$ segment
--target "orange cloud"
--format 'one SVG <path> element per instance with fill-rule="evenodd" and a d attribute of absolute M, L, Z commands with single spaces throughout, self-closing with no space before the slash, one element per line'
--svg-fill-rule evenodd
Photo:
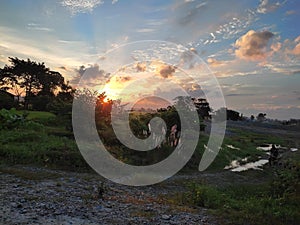
<path fill-rule="evenodd" d="M 295 39 L 294 41 L 297 43 L 300 42 L 300 35 L 296 38 Z"/>
<path fill-rule="evenodd" d="M 146 70 L 146 64 L 144 63 L 139 62 L 139 64 L 138 62 L 136 66 L 137 72 L 145 72 Z"/>
<path fill-rule="evenodd" d="M 282 45 L 280 42 L 278 42 L 273 44 L 272 43 L 271 48 L 273 52 L 277 52 L 281 49 Z"/>
<path fill-rule="evenodd" d="M 294 55 L 300 55 L 300 43 L 299 43 L 294 47 L 295 48 L 291 50 L 290 53 L 292 53 Z"/>
<path fill-rule="evenodd" d="M 208 58 L 207 61 L 209 65 L 209 66 L 214 67 L 220 66 L 224 65 L 224 61 L 220 61 L 215 59 L 216 58 Z"/>
<path fill-rule="evenodd" d="M 176 67 L 176 66 L 166 64 L 166 63 L 159 61 L 154 61 L 156 60 L 152 61 L 149 67 L 150 69 L 154 69 L 155 74 L 163 78 L 168 78 L 173 76 L 173 73 L 175 73 Z"/>
<path fill-rule="evenodd" d="M 265 60 L 266 58 L 270 53 L 268 50 L 268 45 L 269 41 L 274 35 L 273 33 L 269 31 L 255 32 L 254 30 L 250 30 L 244 35 L 236 41 L 235 45 L 236 49 L 235 52 L 236 56 L 242 59 L 253 61 Z"/>
<path fill-rule="evenodd" d="M 294 42 L 290 42 L 288 39 L 286 42 L 287 44 L 291 44 L 292 45 L 296 44 L 295 47 L 291 48 L 293 49 L 289 48 L 286 48 L 286 53 L 289 54 L 297 56 L 300 56 L 300 36 L 298 36 L 298 37 L 294 39 Z"/>
<path fill-rule="evenodd" d="M 129 76 L 118 76 L 120 77 L 116 77 L 116 82 L 120 82 L 123 83 L 131 80 L 132 78 Z"/>
<path fill-rule="evenodd" d="M 170 65 L 163 65 L 159 67 L 159 73 L 161 77 L 166 78 L 172 77 L 174 72 L 175 72 L 175 67 Z"/>

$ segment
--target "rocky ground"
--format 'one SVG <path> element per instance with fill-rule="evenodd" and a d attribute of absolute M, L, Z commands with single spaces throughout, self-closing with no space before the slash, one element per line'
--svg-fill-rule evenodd
<path fill-rule="evenodd" d="M 77 173 L 53 170 L 43 168 L 19 166 L 2 167 L 0 175 L 0 195 L 1 200 L 0 207 L 0 224 L 96 224 L 216 224 L 215 220 L 204 208 L 192 208 L 185 206 L 179 206 L 168 200 L 171 195 L 176 193 L 185 191 L 185 186 L 178 184 L 196 177 L 193 175 L 179 175 L 163 183 L 146 187 L 129 187 L 105 181 L 98 174 L 86 173 Z M 101 196 L 102 184 L 104 184 L 103 189 L 103 196 Z"/>

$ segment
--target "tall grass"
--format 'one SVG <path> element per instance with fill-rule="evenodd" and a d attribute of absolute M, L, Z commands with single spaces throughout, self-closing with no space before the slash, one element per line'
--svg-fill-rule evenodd
<path fill-rule="evenodd" d="M 300 224 L 300 172 L 300 164 L 294 161 L 290 167 L 291 168 L 275 171 L 272 181 L 261 184 L 234 184 L 224 187 L 217 187 L 205 184 L 206 183 L 192 183 L 188 184 L 189 192 L 179 195 L 178 201 L 183 204 L 185 204 L 208 208 L 219 220 L 220 224 L 249 224 L 258 225 L 262 224 L 279 225 L 285 225 L 289 224 L 293 225 Z"/>

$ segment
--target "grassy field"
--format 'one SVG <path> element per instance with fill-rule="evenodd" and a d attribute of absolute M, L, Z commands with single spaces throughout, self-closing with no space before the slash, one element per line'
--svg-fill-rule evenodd
<path fill-rule="evenodd" d="M 249 178 L 249 182 L 242 184 L 233 180 L 231 185 L 216 186 L 202 181 L 185 183 L 189 191 L 185 193 L 179 193 L 173 201 L 179 205 L 189 205 L 208 208 L 219 220 L 221 224 L 299 224 L 300 220 L 299 210 L 300 206 L 300 187 L 299 183 L 300 177 L 300 154 L 297 152 L 292 155 L 288 152 L 283 159 L 289 167 L 282 169 L 267 167 L 262 171 L 247 171 L 240 174 Z M 27 112 L 26 122 L 11 129 L 0 129 L 0 164 L 27 164 L 76 171 L 85 171 L 90 170 L 80 153 L 77 147 L 71 131 L 67 130 L 58 117 L 52 113 L 32 111 L 28 112 L 18 111 L 19 116 Z M 254 161 L 261 157 L 267 158 L 265 152 L 257 150 L 257 146 L 267 143 L 272 143 L 290 147 L 287 139 L 270 134 L 261 134 L 237 128 L 229 128 L 231 135 L 225 137 L 221 150 L 214 161 L 206 172 L 215 174 L 216 179 L 224 173 L 233 173 L 224 171 L 224 167 L 234 160 L 240 160 L 247 157 L 249 161 Z M 196 171 L 208 139 L 208 135 L 201 135 L 195 154 L 182 172 Z M 118 146 L 109 146 L 118 155 L 122 149 Z M 131 155 L 127 155 L 124 161 L 129 163 Z M 170 148 L 164 147 L 160 150 L 170 152 Z M 239 149 L 233 149 L 227 146 L 232 145 Z"/>
<path fill-rule="evenodd" d="M 179 193 L 174 197 L 176 204 L 189 205 L 208 208 L 218 219 L 220 224 L 276 224 L 280 225 L 293 224 L 300 224 L 300 156 L 299 152 L 289 152 L 289 146 L 290 139 L 289 135 L 280 137 L 270 134 L 260 134 L 240 129 L 233 128 L 229 130 L 234 134 L 225 138 L 222 148 L 216 158 L 207 171 L 216 173 L 215 180 L 221 180 L 216 186 L 216 182 L 206 182 L 202 180 L 190 182 L 186 184 L 188 188 L 189 192 L 185 193 Z M 237 176 L 233 176 L 225 184 L 222 178 L 224 174 L 220 173 L 226 164 L 227 166 L 234 159 L 242 159 L 247 157 L 249 161 L 254 161 L 261 157 L 267 158 L 266 153 L 256 149 L 260 144 L 272 143 L 288 147 L 282 154 L 281 166 L 264 166 L 264 170 L 258 171 L 251 170 L 240 173 L 240 178 L 245 177 L 248 181 L 240 182 Z M 201 148 L 202 142 L 199 146 L 198 151 L 202 152 L 204 148 Z M 228 145 L 232 145 L 238 149 L 229 148 Z"/>
<path fill-rule="evenodd" d="M 23 110 L 19 110 L 16 112 L 20 115 L 23 115 L 24 114 L 28 116 L 26 118 L 30 120 L 40 120 L 52 118 L 55 118 L 55 115 L 54 114 L 50 112 L 38 111 L 29 111 Z"/>
<path fill-rule="evenodd" d="M 88 167 L 78 150 L 71 131 L 66 130 L 65 126 L 60 123 L 60 119 L 53 114 L 48 112 L 30 111 L 17 111 L 17 115 L 22 115 L 25 113 L 27 121 L 23 122 L 11 129 L 0 129 L 0 157 L 1 163 L 12 164 L 27 164 L 72 170 L 86 170 Z"/>

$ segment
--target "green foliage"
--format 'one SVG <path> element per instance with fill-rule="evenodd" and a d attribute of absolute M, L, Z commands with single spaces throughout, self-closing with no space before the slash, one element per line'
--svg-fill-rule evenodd
<path fill-rule="evenodd" d="M 59 136 L 49 135 L 44 129 L 38 130 L 36 128 L 37 123 L 33 122 L 27 127 L 22 127 L 22 129 L 4 130 L 0 130 L 0 159 L 6 163 L 21 164 L 31 164 L 61 168 L 66 169 L 87 169 L 88 167 L 81 155 L 74 140 Z"/>
<path fill-rule="evenodd" d="M 52 123 L 53 122 L 60 125 L 65 127 L 68 130 L 72 130 L 72 103 L 70 102 L 66 102 L 58 98 L 47 105 L 47 109 L 52 113 L 56 115 L 56 118 L 54 122 L 52 119 Z"/>
<path fill-rule="evenodd" d="M 186 199 L 191 199 L 188 201 L 194 205 L 207 208 L 215 209 L 224 206 L 227 200 L 226 196 L 222 194 L 223 193 L 219 190 L 215 188 L 205 185 L 198 185 L 194 183 L 193 183 L 189 185 L 190 191 L 185 196 Z"/>
<path fill-rule="evenodd" d="M 295 194 L 300 192 L 300 163 L 295 161 L 289 160 L 284 162 L 284 164 L 286 168 L 282 169 L 278 169 L 275 174 L 275 176 L 271 183 L 270 188 L 270 192 L 272 196 L 272 197 L 279 198 L 292 198 L 296 197 L 300 202 L 300 195 L 296 196 Z"/>
<path fill-rule="evenodd" d="M 299 224 L 300 220 L 300 214 L 299 210 L 300 204 L 300 173 L 299 175 L 300 168 L 299 163 L 293 162 L 289 168 L 278 171 L 270 183 L 260 184 L 244 184 L 232 185 L 225 187 L 216 187 L 205 184 L 200 184 L 192 183 L 188 185 L 189 191 L 181 196 L 181 203 L 203 207 L 211 209 L 211 212 L 217 216 L 223 224 L 276 224 L 280 225 L 289 224 Z"/>
<path fill-rule="evenodd" d="M 26 115 L 26 119 L 31 120 L 37 121 L 45 119 L 54 118 L 55 116 L 54 114 L 50 112 L 40 111 L 32 111 L 20 110 L 15 111 L 20 115 Z"/>
<path fill-rule="evenodd" d="M 5 109 L 1 109 L 0 112 L 0 129 L 10 129 L 18 127 L 23 124 L 25 123 L 25 119 L 24 115 L 19 115 L 14 108 L 13 108 L 9 110 Z"/>

